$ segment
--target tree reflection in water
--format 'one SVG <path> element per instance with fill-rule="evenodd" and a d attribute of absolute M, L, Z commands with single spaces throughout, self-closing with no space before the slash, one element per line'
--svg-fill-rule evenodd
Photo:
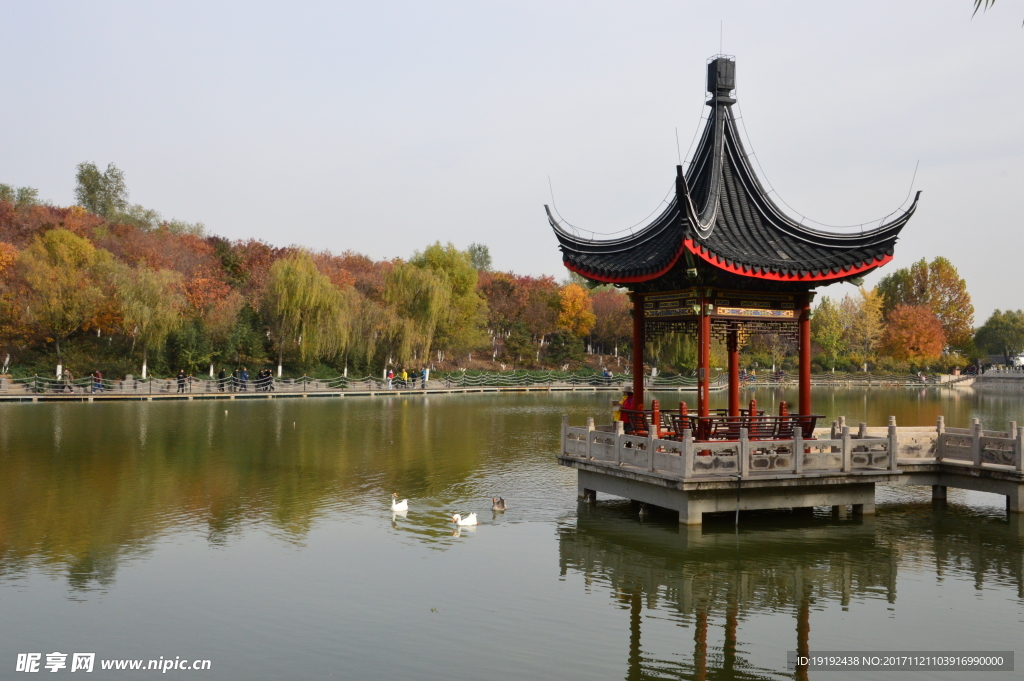
<path fill-rule="evenodd" d="M 791 649 L 804 654 L 812 649 L 811 611 L 835 602 L 845 610 L 858 601 L 883 595 L 889 604 L 896 604 L 898 566 L 928 569 L 940 580 L 951 572 L 972 580 L 978 590 L 987 582 L 1009 589 L 1024 601 L 1024 518 L 997 518 L 969 510 L 907 506 L 882 518 L 839 520 L 820 515 L 810 518 L 780 512 L 744 516 L 743 531 L 735 532 L 731 522 L 692 529 L 670 523 L 638 525 L 631 510 L 614 503 L 607 506 L 580 504 L 576 526 L 565 524 L 558 531 L 561 575 L 578 571 L 589 585 L 604 584 L 629 614 L 628 680 L 659 678 L 712 679 L 778 679 L 778 669 L 755 666 L 741 654 L 744 644 L 737 637 L 741 622 L 758 615 L 791 613 L 794 630 Z M 693 655 L 678 656 L 686 661 L 659 659 L 643 653 L 641 634 L 644 606 L 678 614 L 678 625 L 694 629 Z M 708 650 L 709 617 L 723 621 L 724 645 Z M 792 670 L 795 679 L 808 679 L 807 669 Z"/>

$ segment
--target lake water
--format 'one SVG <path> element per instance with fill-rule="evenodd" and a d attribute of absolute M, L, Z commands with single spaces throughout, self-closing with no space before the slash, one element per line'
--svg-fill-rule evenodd
<path fill-rule="evenodd" d="M 790 679 L 785 653 L 805 639 L 812 650 L 1024 650 L 1024 523 L 1006 515 L 1003 497 L 951 490 L 946 506 L 933 508 L 929 489 L 879 489 L 875 518 L 834 519 L 822 508 L 813 517 L 777 512 L 743 515 L 738 532 L 729 517 L 688 531 L 671 514 L 640 520 L 630 502 L 601 496 L 596 507 L 577 503 L 575 472 L 555 463 L 561 414 L 580 424 L 590 415 L 608 416 L 610 394 L 557 393 L 337 399 L 0 405 L 0 679 L 14 678 L 18 654 L 95 652 L 95 679 L 153 678 L 154 671 L 102 671 L 101 659 L 209 659 L 209 671 L 169 670 L 169 677 L 213 679 Z M 934 389 L 817 389 L 813 402 L 817 412 L 883 426 L 891 413 L 901 425 L 932 425 L 940 413 L 954 427 L 979 417 L 988 429 L 1024 419 L 1020 397 Z M 891 679 L 891 672 L 809 673 L 814 678 Z M 478 512 L 481 525 L 453 533 L 450 514 Z M 390 493 L 409 499 L 408 517 L 391 516 Z M 755 394 L 763 407 L 796 396 L 762 389 Z M 968 678 L 964 673 L 903 673 L 899 679 Z M 492 515 L 490 497 L 506 497 L 509 511 Z M 657 394 L 666 407 L 678 401 L 678 393 Z M 1020 678 L 1011 673 L 989 673 L 985 679 Z"/>

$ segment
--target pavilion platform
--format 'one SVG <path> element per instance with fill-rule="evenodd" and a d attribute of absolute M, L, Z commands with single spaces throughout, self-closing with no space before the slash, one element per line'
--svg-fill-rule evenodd
<path fill-rule="evenodd" d="M 871 515 L 875 511 L 875 485 L 931 486 L 935 500 L 944 500 L 948 486 L 1005 495 L 1009 513 L 1024 513 L 1024 463 L 1021 428 L 1012 423 L 1007 431 L 986 431 L 976 420 L 969 429 L 946 428 L 941 418 L 934 429 L 896 427 L 894 417 L 885 429 L 872 429 L 861 423 L 855 431 L 839 420 L 829 429 L 818 429 L 807 439 L 799 428 L 790 439 L 751 440 L 745 427 L 737 440 L 696 441 L 688 429 L 680 439 L 653 428 L 644 436 L 626 434 L 620 422 L 614 426 L 595 426 L 591 418 L 585 426 L 571 426 L 563 416 L 559 464 L 578 470 L 578 492 L 581 499 L 595 500 L 598 491 L 678 512 L 681 525 L 701 525 L 705 513 L 829 506 L 838 514 Z"/>

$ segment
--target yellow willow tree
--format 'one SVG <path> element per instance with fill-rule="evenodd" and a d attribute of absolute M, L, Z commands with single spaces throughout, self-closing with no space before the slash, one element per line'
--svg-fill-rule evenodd
<path fill-rule="evenodd" d="M 382 297 L 386 313 L 384 319 L 382 338 L 386 346 L 385 369 L 389 360 L 402 365 L 414 360 L 426 360 L 439 326 L 450 320 L 453 298 L 452 287 L 444 275 L 429 269 L 402 262 L 395 264 L 387 274 Z"/>
<path fill-rule="evenodd" d="M 278 350 L 278 377 L 282 376 L 284 351 L 287 347 L 296 346 L 301 360 L 305 362 L 331 356 L 343 351 L 349 343 L 354 292 L 346 293 L 334 286 L 328 277 L 321 273 L 308 252 L 300 251 L 278 260 L 269 269 L 261 303 L 261 312 Z"/>
<path fill-rule="evenodd" d="M 157 270 L 143 266 L 135 268 L 122 265 L 117 268 L 115 279 L 115 295 L 125 333 L 133 338 L 133 347 L 137 341 L 142 347 L 142 377 L 146 379 L 148 370 L 148 352 L 162 349 L 169 335 L 181 325 L 183 311 L 187 302 L 182 289 L 182 274 L 171 270 Z"/>
<path fill-rule="evenodd" d="M 36 237 L 32 243 L 18 255 L 18 265 L 21 277 L 27 286 L 28 294 L 25 302 L 27 319 L 55 344 L 57 359 L 57 376 L 61 374 L 62 364 L 61 343 L 77 330 L 87 324 L 99 311 L 105 299 L 101 282 L 111 261 L 110 253 L 101 249 L 97 249 L 87 240 L 67 230 L 55 229 Z"/>
<path fill-rule="evenodd" d="M 883 315 L 882 311 L 883 299 L 877 288 L 867 289 L 859 287 L 859 300 L 847 295 L 840 304 L 840 311 L 845 323 L 844 340 L 852 356 L 866 367 L 868 362 L 874 361 L 879 343 L 883 334 Z"/>
<path fill-rule="evenodd" d="M 460 251 L 451 243 L 443 246 L 437 242 L 421 252 L 416 252 L 410 260 L 411 264 L 422 269 L 431 271 L 445 283 L 449 297 L 444 315 L 436 321 L 435 342 L 438 349 L 454 352 L 469 352 L 486 342 L 487 304 L 477 290 L 479 272 L 473 264 L 471 253 Z"/>

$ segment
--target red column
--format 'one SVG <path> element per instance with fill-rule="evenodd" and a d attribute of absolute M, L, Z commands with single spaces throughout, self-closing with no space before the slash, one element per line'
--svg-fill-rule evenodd
<path fill-rule="evenodd" d="M 727 341 L 729 379 L 728 392 L 728 402 L 729 416 L 739 416 L 740 409 L 739 394 L 739 355 L 738 334 L 738 330 L 732 330 L 728 332 Z"/>
<path fill-rule="evenodd" d="M 711 317 L 707 314 L 710 300 L 700 297 L 701 307 L 698 326 L 698 416 L 705 417 L 709 415 L 709 384 L 710 362 Z"/>
<path fill-rule="evenodd" d="M 704 603 L 703 607 L 699 604 L 695 616 L 695 626 L 694 677 L 695 681 L 706 681 L 707 677 L 707 646 L 708 620 L 707 605 Z"/>
<path fill-rule="evenodd" d="M 809 655 L 810 612 L 809 607 L 809 600 L 805 597 L 801 599 L 797 615 L 797 652 L 799 656 L 805 657 Z M 795 671 L 795 676 L 798 681 L 805 681 L 809 678 L 807 665 L 798 665 Z"/>
<path fill-rule="evenodd" d="M 644 313 L 643 298 L 641 294 L 633 292 L 633 374 L 634 408 L 640 410 L 644 409 L 644 346 L 645 342 L 644 331 Z"/>
<path fill-rule="evenodd" d="M 807 415 L 812 413 L 811 400 L 811 349 L 810 294 L 803 300 L 799 315 L 799 414 Z"/>

